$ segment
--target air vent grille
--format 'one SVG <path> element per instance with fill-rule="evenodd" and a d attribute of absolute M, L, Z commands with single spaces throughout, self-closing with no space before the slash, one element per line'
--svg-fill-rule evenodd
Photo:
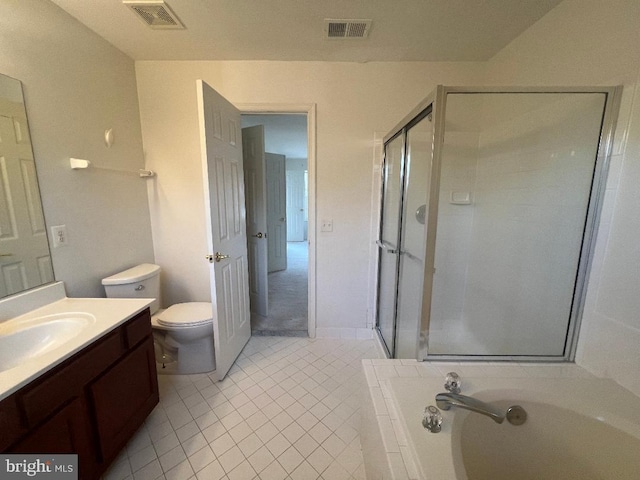
<path fill-rule="evenodd" d="M 154 29 L 184 29 L 185 27 L 167 4 L 163 1 L 156 0 L 148 1 L 132 1 L 124 0 L 123 4 L 129 7 L 145 24 Z"/>
<path fill-rule="evenodd" d="M 326 38 L 331 39 L 361 39 L 367 37 L 371 26 L 372 20 L 362 20 L 346 19 L 348 20 L 325 19 L 325 26 Z"/>

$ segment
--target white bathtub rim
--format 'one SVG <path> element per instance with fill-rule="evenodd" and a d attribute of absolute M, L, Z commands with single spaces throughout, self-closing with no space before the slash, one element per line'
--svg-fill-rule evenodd
<path fill-rule="evenodd" d="M 563 378 L 559 379 L 466 377 L 463 381 L 463 394 L 472 395 L 489 402 L 507 399 L 515 401 L 545 403 L 574 411 L 578 414 L 603 422 L 640 440 L 640 398 L 608 379 Z M 452 435 L 463 418 L 471 412 L 458 409 L 442 412 L 444 419 L 442 431 L 434 435 L 424 430 L 420 422 L 422 412 L 427 405 L 435 405 L 435 394 L 444 391 L 441 378 L 390 378 L 387 383 L 393 398 L 400 423 L 405 430 L 405 434 L 420 480 L 447 479 L 467 480 L 463 465 L 454 466 Z M 420 446 L 415 443 L 415 437 L 424 443 Z M 427 466 L 421 459 L 430 458 Z"/>

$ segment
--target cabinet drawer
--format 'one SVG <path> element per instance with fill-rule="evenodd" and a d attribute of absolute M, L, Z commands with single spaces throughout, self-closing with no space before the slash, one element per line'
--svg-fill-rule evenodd
<path fill-rule="evenodd" d="M 126 344 L 129 349 L 133 348 L 134 346 L 147 337 L 152 334 L 151 321 L 149 310 L 145 310 L 134 317 L 124 326 L 125 330 Z"/>
<path fill-rule="evenodd" d="M 82 387 L 105 370 L 119 358 L 125 351 L 120 330 L 116 330 L 99 341 L 94 345 L 67 360 L 51 372 L 49 376 L 41 381 L 38 381 L 36 386 L 27 390 L 20 398 L 29 426 L 33 426 L 73 397 L 82 395 Z"/>

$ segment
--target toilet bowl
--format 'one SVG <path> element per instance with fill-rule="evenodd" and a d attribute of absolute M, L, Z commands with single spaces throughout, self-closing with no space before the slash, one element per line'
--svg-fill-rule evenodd
<path fill-rule="evenodd" d="M 179 303 L 164 309 L 159 309 L 160 301 L 160 266 L 151 264 L 142 264 L 103 279 L 102 283 L 108 298 L 155 298 L 150 306 L 152 317 L 151 321 L 159 373 L 171 373 L 186 374 L 205 373 L 215 370 L 215 359 L 213 329 L 213 313 L 212 304 L 208 302 L 193 302 Z"/>

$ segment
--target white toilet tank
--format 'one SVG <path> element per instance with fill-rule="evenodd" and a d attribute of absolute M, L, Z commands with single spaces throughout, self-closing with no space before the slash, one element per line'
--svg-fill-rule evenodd
<path fill-rule="evenodd" d="M 153 264 L 141 264 L 103 279 L 102 283 L 108 298 L 155 298 L 155 300 L 150 306 L 152 316 L 159 309 L 160 303 L 160 266 Z"/>

